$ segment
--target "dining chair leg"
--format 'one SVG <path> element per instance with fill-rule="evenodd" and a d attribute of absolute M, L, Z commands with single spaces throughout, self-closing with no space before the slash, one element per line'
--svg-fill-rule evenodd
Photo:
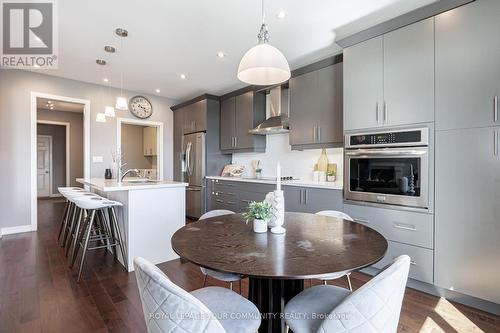
<path fill-rule="evenodd" d="M 204 276 L 203 287 L 207 286 L 206 285 L 208 275 L 206 273 Z"/>
<path fill-rule="evenodd" d="M 310 289 L 312 286 L 312 279 L 309 279 Z"/>
<path fill-rule="evenodd" d="M 242 295 L 242 282 L 240 278 L 239 283 L 239 294 Z"/>
<path fill-rule="evenodd" d="M 231 292 L 232 290 L 233 292 L 233 282 L 229 282 Z"/>
<path fill-rule="evenodd" d="M 289 333 L 289 327 L 286 323 L 285 326 L 285 333 Z"/>
<path fill-rule="evenodd" d="M 353 291 L 351 282 L 350 277 L 350 273 L 346 274 L 346 275 L 349 287 L 349 290 L 352 291 Z"/>

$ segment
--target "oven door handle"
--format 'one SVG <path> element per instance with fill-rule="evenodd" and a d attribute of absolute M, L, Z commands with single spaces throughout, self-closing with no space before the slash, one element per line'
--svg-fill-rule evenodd
<path fill-rule="evenodd" d="M 347 151 L 344 153 L 348 156 L 402 156 L 400 157 L 407 156 L 419 156 L 423 155 L 428 154 L 428 149 L 422 150 L 418 150 L 414 149 L 410 150 L 404 149 L 406 150 L 398 149 L 377 150 L 373 149 L 369 150 L 360 149 L 355 151 Z"/>

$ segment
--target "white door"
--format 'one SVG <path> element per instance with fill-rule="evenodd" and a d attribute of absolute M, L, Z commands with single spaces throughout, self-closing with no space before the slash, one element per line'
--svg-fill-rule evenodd
<path fill-rule="evenodd" d="M 46 197 L 50 196 L 51 185 L 51 161 L 52 141 L 52 137 L 48 136 L 38 135 L 37 138 L 37 193 L 38 197 Z"/>

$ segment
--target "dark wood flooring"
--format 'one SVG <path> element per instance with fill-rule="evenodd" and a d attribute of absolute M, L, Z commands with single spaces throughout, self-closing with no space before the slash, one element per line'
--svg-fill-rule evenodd
<path fill-rule="evenodd" d="M 115 262 L 110 254 L 96 251 L 89 255 L 82 282 L 77 285 L 74 273 L 67 268 L 67 261 L 63 252 L 56 242 L 58 227 L 64 204 L 62 200 L 39 200 L 39 228 L 38 232 L 4 236 L 0 241 L 0 332 L 134 332 L 146 332 L 134 274 L 125 272 L 121 265 Z M 400 320 L 399 332 L 500 332 L 500 317 L 476 310 L 407 288 Z M 202 284 L 202 276 L 198 268 L 192 264 L 177 260 L 158 265 L 172 280 L 186 290 L 200 288 Z M 352 273 L 353 284 L 356 289 L 371 278 L 360 273 Z M 247 282 L 243 281 L 243 294 L 247 294 Z M 335 283 L 346 287 L 346 282 L 342 280 Z M 215 285 L 219 284 L 214 280 L 209 280 L 209 284 Z"/>

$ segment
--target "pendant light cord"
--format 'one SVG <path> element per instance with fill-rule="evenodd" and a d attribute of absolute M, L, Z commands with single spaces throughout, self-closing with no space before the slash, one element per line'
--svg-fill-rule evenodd
<path fill-rule="evenodd" d="M 261 7 L 262 23 L 263 24 L 265 24 L 265 0 L 262 0 L 261 5 L 262 5 Z"/>
<path fill-rule="evenodd" d="M 120 50 L 122 54 L 121 57 L 120 65 L 121 69 L 120 78 L 120 96 L 123 97 L 123 53 L 124 55 L 123 48 L 123 36 L 120 36 Z"/>
<path fill-rule="evenodd" d="M 262 0 L 262 22 L 260 30 L 258 35 L 257 36 L 260 44 L 261 43 L 268 43 L 269 39 L 269 34 L 268 29 L 265 23 L 265 0 Z"/>

